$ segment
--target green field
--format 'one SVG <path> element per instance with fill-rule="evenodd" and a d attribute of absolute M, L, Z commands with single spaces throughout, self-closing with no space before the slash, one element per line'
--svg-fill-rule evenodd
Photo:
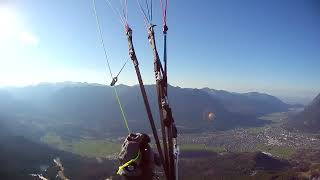
<path fill-rule="evenodd" d="M 289 159 L 297 152 L 292 148 L 286 147 L 272 146 L 268 146 L 264 144 L 258 144 L 257 147 L 258 150 L 265 152 L 267 152 L 275 156 L 277 156 L 285 159 Z"/>
<path fill-rule="evenodd" d="M 282 119 L 286 119 L 288 117 L 288 113 L 286 112 L 280 112 L 276 113 L 272 113 L 258 118 L 264 120 L 269 120 L 273 122 L 274 123 L 280 123 L 284 120 Z"/>
<path fill-rule="evenodd" d="M 93 157 L 104 157 L 111 156 L 117 154 L 120 150 L 121 144 L 116 143 L 106 140 L 93 140 L 83 139 L 68 141 L 64 140 L 59 136 L 53 133 L 47 133 L 40 141 L 44 142 L 61 150 L 68 151 L 82 156 Z"/>
<path fill-rule="evenodd" d="M 183 151 L 206 151 L 219 153 L 224 152 L 226 152 L 226 149 L 223 147 L 219 147 L 207 146 L 204 144 L 183 144 L 180 146 L 180 150 Z"/>
<path fill-rule="evenodd" d="M 252 135 L 257 135 L 263 132 L 265 128 L 266 127 L 257 127 L 255 128 L 249 128 L 248 127 L 247 132 Z"/>

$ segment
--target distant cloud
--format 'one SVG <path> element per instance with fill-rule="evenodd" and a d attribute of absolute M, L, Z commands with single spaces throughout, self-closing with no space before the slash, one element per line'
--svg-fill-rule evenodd
<path fill-rule="evenodd" d="M 32 45 L 37 46 L 39 43 L 39 38 L 33 34 L 32 34 L 28 32 L 20 32 L 19 35 L 21 37 L 19 37 L 22 43 L 26 45 Z"/>

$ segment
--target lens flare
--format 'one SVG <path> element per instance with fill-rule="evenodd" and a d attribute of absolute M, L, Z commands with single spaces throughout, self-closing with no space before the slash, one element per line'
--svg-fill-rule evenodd
<path fill-rule="evenodd" d="M 209 112 L 208 115 L 208 121 L 210 121 L 210 122 L 215 120 L 216 116 L 213 112 Z"/>

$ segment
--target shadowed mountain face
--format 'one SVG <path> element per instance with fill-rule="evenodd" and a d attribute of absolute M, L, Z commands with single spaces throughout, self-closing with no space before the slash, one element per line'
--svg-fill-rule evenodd
<path fill-rule="evenodd" d="M 290 128 L 300 130 L 302 131 L 315 133 L 316 132 L 320 132 L 320 93 L 312 102 L 312 103 L 305 108 L 304 111 L 303 111 L 290 119 L 287 125 Z"/>
<path fill-rule="evenodd" d="M 108 86 L 104 86 L 96 84 L 78 83 L 59 83 L 57 84 L 44 84 L 22 88 L 10 88 L 0 93 L 1 99 L 0 105 L 2 115 L 8 116 L 11 120 L 16 119 L 20 120 L 27 126 L 33 126 L 43 130 L 48 129 L 67 132 L 75 129 L 79 131 L 91 129 L 100 132 L 117 132 L 126 131 L 116 99 L 112 88 Z M 240 126 L 255 126 L 267 123 L 262 120 L 257 120 L 257 117 L 267 113 L 283 111 L 287 110 L 289 106 L 273 96 L 257 93 L 246 93 L 242 94 L 223 91 L 218 91 L 210 89 L 196 89 L 182 88 L 169 86 L 169 98 L 173 111 L 176 124 L 180 127 L 180 131 L 198 131 L 202 129 L 228 129 Z M 139 87 L 133 86 L 118 85 L 117 89 L 127 116 L 129 121 L 130 128 L 134 131 L 149 131 L 149 126 L 145 110 Z M 159 115 L 157 106 L 155 86 L 147 84 L 146 88 L 150 103 L 156 122 L 158 122 Z M 216 118 L 212 122 L 208 120 L 208 113 L 214 113 Z"/>
<path fill-rule="evenodd" d="M 71 179 L 104 179 L 111 176 L 115 173 L 117 166 L 117 162 L 111 160 L 101 159 L 98 161 L 94 158 L 89 158 L 58 150 L 48 146 L 48 145 L 31 140 L 29 139 L 35 137 L 29 134 L 33 134 L 32 130 L 28 130 L 22 125 L 16 125 L 14 122 L 10 123 L 12 119 L 9 116 L 0 116 L 0 165 L 1 163 L 0 172 L 0 180 L 33 180 L 41 178 L 32 177 L 31 174 L 38 174 L 50 179 L 56 179 L 59 169 L 53 161 L 56 158 L 60 158 L 65 168 L 64 174 Z"/>
<path fill-rule="evenodd" d="M 288 175 L 291 167 L 290 162 L 273 157 L 272 157 L 261 152 L 232 153 L 221 154 L 206 152 L 182 152 L 181 154 L 180 167 L 180 171 L 179 171 L 181 179 L 191 179 L 189 180 L 198 179 L 290 179 L 294 177 L 293 175 Z M 278 176 L 278 178 L 272 178 L 272 176 Z M 196 163 L 199 166 L 195 166 Z"/>
<path fill-rule="evenodd" d="M 288 110 L 289 105 L 283 102 L 279 99 L 273 96 L 267 94 L 255 92 L 243 93 L 233 93 L 221 90 L 217 90 L 205 88 L 203 90 L 207 92 L 211 96 L 221 101 L 221 102 L 228 111 L 245 115 L 254 115 L 252 116 L 262 115 L 275 112 L 286 111 Z"/>
<path fill-rule="evenodd" d="M 104 179 L 111 176 L 115 173 L 118 164 L 114 161 L 108 160 L 103 160 L 97 161 L 96 159 L 83 157 L 70 153 L 57 150 L 40 143 L 33 142 L 21 136 L 6 136 L 6 139 L 0 139 L 0 161 L 1 165 L 0 172 L 0 179 L 20 180 L 22 179 L 26 180 L 30 179 L 34 180 L 39 178 L 32 177 L 31 174 L 41 174 L 45 177 L 51 179 L 55 179 L 60 169 L 54 164 L 53 159 L 59 157 L 62 162 L 65 169 L 64 173 L 69 179 Z"/>

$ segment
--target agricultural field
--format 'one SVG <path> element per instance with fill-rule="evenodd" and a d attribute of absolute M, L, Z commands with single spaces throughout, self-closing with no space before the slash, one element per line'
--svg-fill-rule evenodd
<path fill-rule="evenodd" d="M 66 140 L 62 138 L 58 135 L 53 133 L 48 133 L 43 137 L 42 136 L 41 141 L 49 145 L 59 149 L 62 150 L 70 152 L 83 156 L 89 157 L 108 158 L 114 158 L 117 153 L 119 153 L 121 145 L 120 143 L 111 141 L 112 140 L 92 139 L 78 139 Z"/>

